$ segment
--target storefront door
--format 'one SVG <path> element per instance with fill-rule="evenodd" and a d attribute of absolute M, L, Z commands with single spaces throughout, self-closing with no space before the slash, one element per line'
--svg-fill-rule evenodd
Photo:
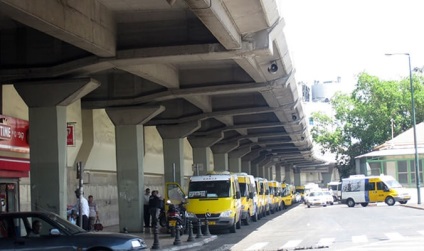
<path fill-rule="evenodd" d="M 0 213 L 3 212 L 15 212 L 19 211 L 19 207 L 18 204 L 19 200 L 18 196 L 19 194 L 18 190 L 19 188 L 18 181 L 16 180 L 10 179 L 12 180 L 6 180 L 0 179 Z"/>

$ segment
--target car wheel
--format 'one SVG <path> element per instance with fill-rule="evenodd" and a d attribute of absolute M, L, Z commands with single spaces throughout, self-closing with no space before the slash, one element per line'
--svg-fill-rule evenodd
<path fill-rule="evenodd" d="M 393 197 L 390 196 L 386 198 L 385 201 L 387 205 L 392 206 L 395 204 L 395 201 Z"/>
<path fill-rule="evenodd" d="M 369 204 L 367 203 L 361 203 L 362 208 L 363 207 L 365 207 Z"/>
<path fill-rule="evenodd" d="M 255 213 L 252 217 L 253 222 L 257 222 L 259 218 L 257 210 L 256 211 Z"/>
<path fill-rule="evenodd" d="M 232 233 L 236 233 L 236 218 L 234 218 L 234 221 L 232 225 L 229 229 L 229 232 Z"/>
<path fill-rule="evenodd" d="M 284 202 L 283 201 L 281 207 L 282 209 L 283 211 L 286 207 Z"/>
<path fill-rule="evenodd" d="M 238 222 L 236 224 L 236 228 L 239 229 L 241 228 L 241 217 Z"/>
<path fill-rule="evenodd" d="M 400 204 L 406 204 L 408 202 L 406 201 L 399 201 Z"/>
<path fill-rule="evenodd" d="M 311 207 L 308 203 L 307 206 L 309 209 Z"/>
<path fill-rule="evenodd" d="M 355 203 L 353 199 L 349 198 L 347 201 L 348 208 L 349 207 L 354 207 L 355 205 Z"/>
<path fill-rule="evenodd" d="M 251 218 L 250 213 L 249 211 L 246 218 L 244 221 L 245 225 L 250 225 Z"/>

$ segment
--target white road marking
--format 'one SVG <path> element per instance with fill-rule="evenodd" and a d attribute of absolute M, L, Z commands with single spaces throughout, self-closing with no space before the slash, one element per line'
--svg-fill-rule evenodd
<path fill-rule="evenodd" d="M 260 242 L 258 243 L 257 243 L 247 248 L 246 250 L 259 250 L 267 245 L 270 242 Z"/>
<path fill-rule="evenodd" d="M 286 244 L 279 248 L 280 249 L 285 249 L 294 248 L 298 246 L 302 241 L 303 240 L 291 240 L 286 243 Z"/>
<path fill-rule="evenodd" d="M 330 246 L 335 240 L 335 238 L 321 238 L 317 245 L 318 246 Z"/>
<path fill-rule="evenodd" d="M 390 233 L 385 233 L 386 236 L 391 240 L 402 240 L 406 238 L 400 234 L 396 232 L 388 232 Z"/>
<path fill-rule="evenodd" d="M 361 235 L 357 236 L 352 236 L 352 242 L 355 243 L 364 243 L 368 242 L 367 236 L 365 235 Z"/>

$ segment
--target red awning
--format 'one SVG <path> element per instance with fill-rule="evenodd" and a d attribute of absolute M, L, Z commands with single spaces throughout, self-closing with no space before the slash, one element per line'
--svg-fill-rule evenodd
<path fill-rule="evenodd" d="M 29 177 L 28 173 L 30 169 L 30 163 L 29 159 L 15 158 L 4 157 L 0 157 L 0 176 L 3 177 Z"/>

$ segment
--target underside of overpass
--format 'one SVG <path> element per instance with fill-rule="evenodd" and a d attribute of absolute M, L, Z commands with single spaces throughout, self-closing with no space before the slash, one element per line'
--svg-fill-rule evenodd
<path fill-rule="evenodd" d="M 189 139 L 217 135 L 220 139 L 216 144 L 235 144 L 239 148 L 246 148 L 257 156 L 270 162 L 298 166 L 323 163 L 313 155 L 311 140 L 301 102 L 301 95 L 297 85 L 283 30 L 285 20 L 279 15 L 276 1 L 266 0 L 178 0 L 174 1 L 153 0 L 33 1 L 2 0 L 0 4 L 1 13 L 0 18 L 1 39 L 0 44 L 0 80 L 2 84 L 16 83 L 26 81 L 90 77 L 100 82 L 100 87 L 81 98 L 83 109 L 137 106 L 141 107 L 160 106 L 164 107 L 163 111 L 145 124 L 146 126 L 179 125 L 196 121 L 201 123 L 200 128 L 189 135 Z"/>

